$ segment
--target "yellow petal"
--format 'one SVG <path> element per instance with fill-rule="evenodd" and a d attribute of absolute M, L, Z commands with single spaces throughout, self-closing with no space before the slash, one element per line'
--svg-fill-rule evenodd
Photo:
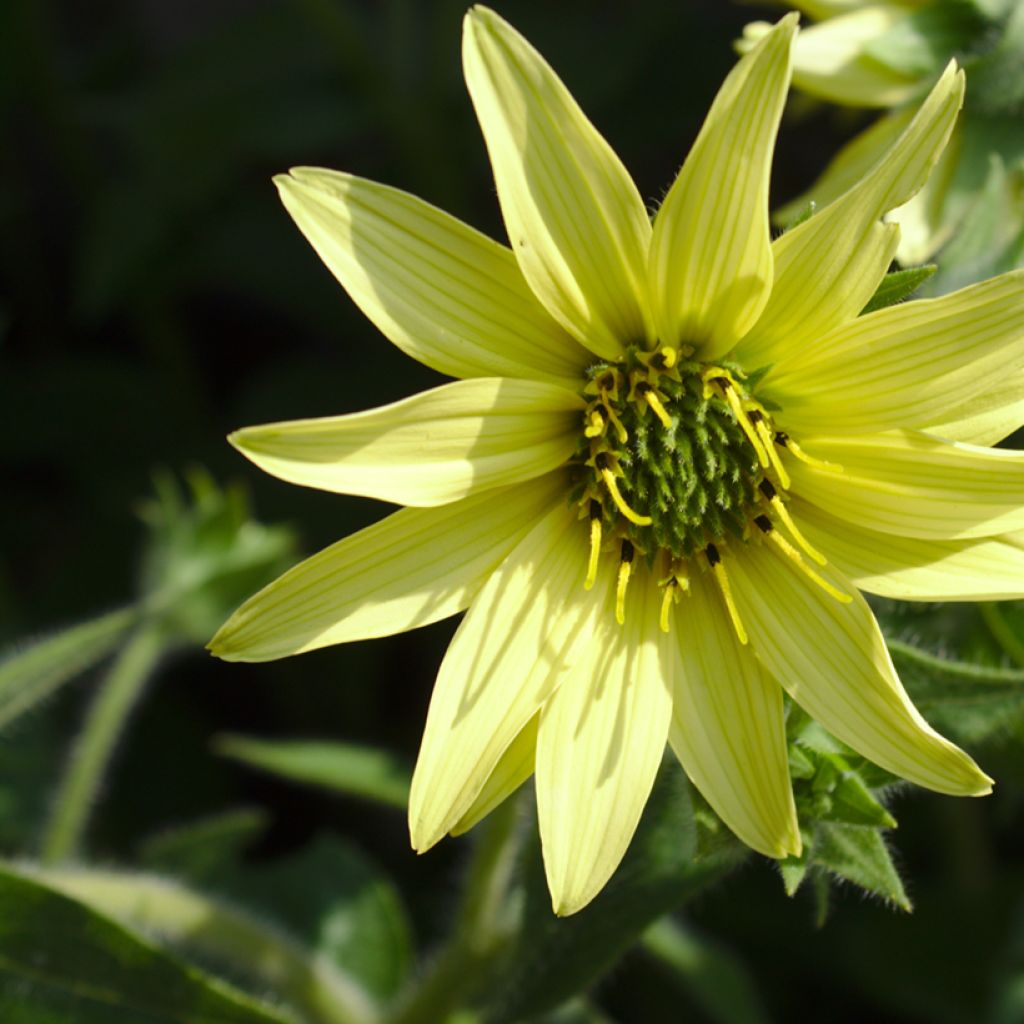
<path fill-rule="evenodd" d="M 702 359 L 713 359 L 725 353 L 756 322 L 772 288 L 772 263 L 768 208 L 768 192 L 772 153 L 790 76 L 790 56 L 796 31 L 797 15 L 788 15 L 736 65 L 721 88 L 692 149 L 656 218 L 651 253 L 651 288 L 659 337 L 668 344 L 697 344 Z"/>
<path fill-rule="evenodd" d="M 519 788 L 534 773 L 539 717 L 538 713 L 514 739 L 500 759 L 473 803 L 464 815 L 451 829 L 451 835 L 456 836 L 467 832 Z"/>
<path fill-rule="evenodd" d="M 484 582 L 539 518 L 564 501 L 564 480 L 557 472 L 525 485 L 489 491 L 439 508 L 402 510 L 306 559 L 248 600 L 232 616 L 211 641 L 210 648 L 218 657 L 232 661 L 264 661 L 349 641 L 394 634 L 438 621 L 464 609 Z"/>
<path fill-rule="evenodd" d="M 777 226 L 784 228 L 805 211 L 810 203 L 814 202 L 818 210 L 822 210 L 860 182 L 878 163 L 880 154 L 886 153 L 903 133 L 914 117 L 915 109 L 911 106 L 905 106 L 880 117 L 867 128 L 857 134 L 841 148 L 809 190 L 774 211 L 772 219 Z"/>
<path fill-rule="evenodd" d="M 263 470 L 286 481 L 333 492 L 360 495 L 412 506 L 432 506 L 454 501 L 478 491 L 535 478 L 565 463 L 577 444 L 582 403 L 578 395 L 558 386 L 534 381 L 494 378 L 478 378 L 445 385 L 386 406 L 350 415 L 283 422 L 245 428 L 228 437 L 233 445 Z"/>
<path fill-rule="evenodd" d="M 971 601 L 1017 599 L 1024 597 L 1024 550 L 1000 537 L 968 541 L 941 541 L 897 536 L 838 519 L 806 501 L 795 498 L 790 507 L 800 529 L 815 547 L 863 591 L 898 600 L 933 601 Z"/>
<path fill-rule="evenodd" d="M 402 351 L 443 373 L 460 378 L 487 376 L 529 377 L 560 383 L 577 380 L 590 355 L 557 325 L 534 298 L 510 250 L 440 210 L 407 193 L 350 175 L 316 168 L 297 168 L 274 179 L 286 208 L 317 253 L 367 317 Z"/>
<path fill-rule="evenodd" d="M 434 688 L 410 795 L 409 821 L 413 846 L 421 852 L 433 845 L 468 814 L 503 755 L 548 698 L 588 642 L 600 596 L 599 587 L 587 592 L 583 586 L 587 560 L 586 524 L 579 521 L 576 510 L 561 504 L 538 523 L 488 580 L 474 600 L 445 657 Z M 606 592 L 609 584 L 606 571 L 600 589 Z"/>
<path fill-rule="evenodd" d="M 945 540 L 986 537 L 1024 528 L 1024 453 L 948 442 L 909 430 L 862 437 L 816 439 L 802 443 L 804 450 L 817 458 L 841 466 L 843 471 L 820 469 L 794 459 L 786 460 L 795 493 L 845 521 L 888 533 L 919 538 Z"/>
<path fill-rule="evenodd" d="M 671 625 L 679 654 L 673 667 L 673 707 L 669 741 L 688 775 L 724 822 L 749 846 L 770 858 L 800 853 L 801 843 L 789 774 L 782 690 L 759 664 L 748 647 L 739 645 L 733 626 L 720 609 L 720 596 L 704 575 L 691 578 L 691 593 L 679 606 Z"/>
<path fill-rule="evenodd" d="M 651 228 L 645 205 L 624 167 L 547 63 L 527 41 L 491 10 L 475 5 L 464 21 L 463 56 L 465 78 L 489 152 L 505 223 L 513 249 L 528 283 L 545 307 L 579 342 L 605 358 L 621 357 L 623 345 L 651 340 L 652 332 L 646 296 L 646 264 Z"/>
<path fill-rule="evenodd" d="M 784 410 L 778 418 L 796 435 L 866 433 L 901 427 L 925 427 L 975 396 L 998 389 L 1009 373 L 1024 365 L 1024 271 L 1014 271 L 938 298 L 902 303 L 855 319 L 831 331 L 786 361 L 772 376 L 764 392 Z"/>
<path fill-rule="evenodd" d="M 640 570 L 629 589 L 624 625 L 616 623 L 609 599 L 576 669 L 568 676 L 542 710 L 537 748 L 536 781 L 539 823 L 545 867 L 556 915 L 574 914 L 594 898 L 617 868 L 635 831 L 664 753 L 671 714 L 671 695 L 665 663 L 670 655 L 668 636 L 657 628 L 661 594 L 646 570 Z"/>
<path fill-rule="evenodd" d="M 871 172 L 840 198 L 774 242 L 775 278 L 771 298 L 758 323 L 737 348 L 736 358 L 749 368 L 774 363 L 779 369 L 827 331 L 856 317 L 869 301 L 887 271 L 899 238 L 896 227 L 879 223 L 881 216 L 909 200 L 923 185 L 947 143 L 963 101 L 964 75 L 951 63 L 900 139 L 879 159 Z M 765 386 L 770 388 L 771 374 Z"/>
<path fill-rule="evenodd" d="M 953 795 L 983 795 L 991 790 L 991 783 L 969 756 L 934 731 L 912 705 L 896 674 L 874 617 L 857 590 L 835 570 L 824 570 L 836 585 L 853 596 L 853 603 L 842 604 L 809 581 L 791 561 L 766 546 L 750 544 L 729 564 L 737 605 L 757 655 L 798 704 L 840 740 L 888 771 L 928 788 Z"/>
<path fill-rule="evenodd" d="M 794 86 L 812 95 L 831 102 L 857 107 L 883 108 L 896 106 L 912 98 L 920 83 L 918 79 L 898 72 L 874 59 L 865 52 L 867 46 L 888 32 L 906 16 L 906 12 L 894 6 L 872 5 L 845 13 L 802 31 L 795 47 L 793 76 Z"/>
<path fill-rule="evenodd" d="M 987 391 L 944 411 L 942 422 L 924 427 L 928 433 L 950 440 L 985 446 L 993 445 L 1004 439 L 1024 425 L 1024 369 L 1007 373 L 1005 378 Z"/>

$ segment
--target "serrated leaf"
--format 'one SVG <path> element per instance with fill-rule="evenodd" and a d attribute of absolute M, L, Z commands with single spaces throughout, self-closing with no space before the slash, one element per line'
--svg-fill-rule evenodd
<path fill-rule="evenodd" d="M 222 735 L 214 740 L 213 749 L 217 753 L 258 769 L 293 781 L 315 785 L 346 795 L 362 797 L 404 810 L 407 805 L 411 773 L 402 761 L 390 753 L 379 748 L 332 742 L 290 741 L 274 741 L 234 735 Z"/>
<path fill-rule="evenodd" d="M 0 1018 L 7 1024 L 244 1024 L 294 1024 L 294 1018 L 263 1005 L 247 995 L 164 952 L 105 917 L 39 882 L 0 868 Z"/>
<path fill-rule="evenodd" d="M 971 744 L 986 741 L 1024 726 L 1024 669 L 992 667 L 939 657 L 905 642 L 889 640 L 888 645 L 895 665 L 914 702 L 935 726 L 958 741 Z"/>
<path fill-rule="evenodd" d="M 141 866 L 193 882 L 202 881 L 227 868 L 234 869 L 246 847 L 253 843 L 268 827 L 270 818 L 266 811 L 258 808 L 238 808 L 165 829 L 144 839 L 138 846 L 138 860 Z"/>
<path fill-rule="evenodd" d="M 936 265 L 931 264 L 904 269 L 886 274 L 874 295 L 861 312 L 862 315 L 886 308 L 902 301 L 911 295 L 935 274 L 938 269 Z"/>
<path fill-rule="evenodd" d="M 521 926 L 505 961 L 498 965 L 482 1017 L 489 1024 L 507 1024 L 544 1013 L 574 995 L 586 990 L 611 968 L 652 922 L 730 872 L 748 853 L 734 841 L 713 855 L 696 857 L 697 834 L 689 788 L 677 764 L 666 761 L 626 857 L 605 889 L 589 906 L 569 918 L 556 918 L 552 913 L 538 844 L 533 843 L 524 857 L 525 902 Z"/>
<path fill-rule="evenodd" d="M 136 620 L 137 614 L 134 609 L 124 609 L 68 628 L 34 641 L 6 655 L 0 663 L 0 729 L 49 697 L 64 684 L 97 664 L 112 653 Z"/>
<path fill-rule="evenodd" d="M 887 847 L 878 830 L 834 823 L 818 823 L 812 854 L 814 864 L 907 911 L 912 908 Z"/>
<path fill-rule="evenodd" d="M 643 936 L 644 949 L 671 969 L 674 977 L 707 1015 L 708 1019 L 719 1024 L 766 1024 L 768 1019 L 759 999 L 754 981 L 742 962 L 724 946 L 708 937 L 696 934 L 667 916 L 652 926 Z"/>

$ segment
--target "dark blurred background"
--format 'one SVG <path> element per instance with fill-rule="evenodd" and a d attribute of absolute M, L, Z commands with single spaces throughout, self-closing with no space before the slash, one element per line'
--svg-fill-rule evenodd
<path fill-rule="evenodd" d="M 132 596 L 144 530 L 133 512 L 155 469 L 207 465 L 219 480 L 244 479 L 261 520 L 294 524 L 310 552 L 381 516 L 382 506 L 291 487 L 256 472 L 223 441 L 233 427 L 277 419 L 341 413 L 392 400 L 440 380 L 390 346 L 356 310 L 285 215 L 269 178 L 296 163 L 344 169 L 410 190 L 500 238 L 501 224 L 486 156 L 461 79 L 459 34 L 464 0 L 122 0 L 96 4 L 6 0 L 0 5 L 0 462 L 0 638 L 5 644 L 116 607 Z M 918 794 L 897 804 L 899 857 L 918 911 L 908 917 L 846 891 L 821 932 L 808 898 L 787 899 L 771 866 L 755 863 L 704 898 L 689 913 L 694 926 L 734 951 L 751 970 L 772 1020 L 956 1022 L 1024 1020 L 1024 920 L 1013 782 L 983 804 Z M 273 860 L 326 828 L 353 836 L 399 879 L 425 943 L 438 933 L 457 883 L 466 840 L 450 841 L 423 859 L 413 857 L 400 814 L 274 782 L 215 757 L 209 739 L 218 732 L 375 742 L 413 761 L 435 670 L 453 626 L 448 622 L 420 632 L 260 666 L 228 665 L 194 652 L 168 665 L 131 728 L 92 832 L 91 847 L 100 859 L 129 861 L 141 837 L 167 824 L 246 802 L 271 809 L 274 825 L 252 856 Z M 508 0 L 497 7 L 548 57 L 654 202 L 668 187 L 732 58 L 731 44 L 745 21 L 768 12 L 715 0 L 643 0 L 628 5 L 594 0 Z M 21 794 L 0 820 L 4 854 L 29 841 L 83 707 L 81 684 L 1 740 L 0 763 Z M 599 1001 L 624 1022 L 702 1021 L 702 1010 L 652 963 L 634 955 L 603 984 Z M 776 167 L 776 204 L 808 186 L 851 125 L 825 113 L 784 126 Z"/>

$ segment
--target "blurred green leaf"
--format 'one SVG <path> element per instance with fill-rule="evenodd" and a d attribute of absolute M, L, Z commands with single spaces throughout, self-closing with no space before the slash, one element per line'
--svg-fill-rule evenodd
<path fill-rule="evenodd" d="M 311 784 L 344 794 L 362 797 L 404 810 L 407 805 L 410 780 L 410 771 L 397 757 L 379 748 L 331 742 L 261 740 L 256 738 L 227 734 L 214 738 L 213 748 L 216 753 L 269 773 L 297 782 Z"/>
<path fill-rule="evenodd" d="M 896 271 L 886 274 L 874 295 L 861 312 L 861 316 L 888 307 L 902 301 L 911 295 L 935 274 L 938 268 L 933 264 Z"/>
<path fill-rule="evenodd" d="M 47 698 L 63 685 L 109 656 L 137 619 L 136 610 L 129 608 L 71 627 L 32 642 L 6 656 L 0 663 L 0 729 Z"/>
<path fill-rule="evenodd" d="M 939 657 L 907 643 L 889 639 L 888 644 L 895 665 L 915 704 L 936 727 L 961 742 L 978 743 L 1006 734 L 1024 724 L 1024 669 L 993 667 Z"/>
<path fill-rule="evenodd" d="M 237 867 L 222 874 L 219 886 L 239 901 L 262 912 L 304 941 L 311 949 L 330 960 L 377 997 L 385 999 L 397 994 L 407 976 L 412 962 L 413 944 L 410 924 L 396 887 L 370 859 L 353 845 L 335 836 L 320 836 L 295 855 L 267 864 Z"/>
<path fill-rule="evenodd" d="M 866 891 L 879 896 L 908 912 L 911 906 L 886 844 L 877 829 L 829 823 L 819 823 L 816 830 L 812 854 L 814 864 L 822 867 L 839 878 L 853 883 Z"/>
<path fill-rule="evenodd" d="M 267 828 L 271 817 L 266 811 L 258 808 L 238 808 L 163 830 L 144 839 L 138 846 L 138 860 L 141 866 L 193 882 L 202 881 L 226 869 L 234 870 L 245 848 L 253 843 Z"/>
<path fill-rule="evenodd" d="M 294 1019 L 264 1006 L 252 998 L 165 953 L 92 910 L 38 882 L 0 868 L 0 1018 L 7 1024 L 166 1024 L 284 1024 Z"/>
<path fill-rule="evenodd" d="M 672 970 L 672 974 L 715 1024 L 765 1024 L 768 1020 L 752 978 L 740 960 L 722 945 L 706 936 L 696 934 L 671 918 L 667 917 L 650 927 L 643 937 L 644 949 Z"/>
<path fill-rule="evenodd" d="M 633 945 L 648 926 L 733 870 L 745 858 L 746 850 L 734 842 L 712 855 L 698 859 L 696 830 L 689 787 L 678 765 L 667 760 L 624 860 L 604 890 L 585 908 L 567 919 L 553 916 L 538 844 L 528 847 L 524 865 L 525 900 L 520 928 L 504 961 L 500 962 L 489 988 L 483 1017 L 490 1024 L 508 1024 L 546 1012 L 593 985 Z"/>

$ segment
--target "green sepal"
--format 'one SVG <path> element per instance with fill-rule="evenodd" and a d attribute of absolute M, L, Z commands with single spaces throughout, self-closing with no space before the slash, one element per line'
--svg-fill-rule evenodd
<path fill-rule="evenodd" d="M 877 829 L 823 822 L 817 825 L 813 853 L 814 863 L 838 878 L 852 883 L 909 913 L 912 907 L 884 840 Z"/>
<path fill-rule="evenodd" d="M 935 274 L 938 268 L 934 263 L 888 273 L 879 286 L 874 295 L 861 312 L 862 315 L 886 308 L 902 301 L 911 295 Z"/>
<path fill-rule="evenodd" d="M 790 856 L 777 862 L 787 896 L 793 897 L 799 890 L 806 878 L 811 864 L 811 858 L 813 846 L 813 832 L 806 829 L 801 829 L 802 850 L 800 856 Z"/>
<path fill-rule="evenodd" d="M 784 233 L 792 230 L 811 218 L 817 211 L 817 204 L 814 200 L 810 200 L 784 227 Z"/>
<path fill-rule="evenodd" d="M 791 778 L 804 780 L 814 778 L 816 767 L 811 757 L 796 744 L 791 744 L 788 750 L 788 759 Z"/>

